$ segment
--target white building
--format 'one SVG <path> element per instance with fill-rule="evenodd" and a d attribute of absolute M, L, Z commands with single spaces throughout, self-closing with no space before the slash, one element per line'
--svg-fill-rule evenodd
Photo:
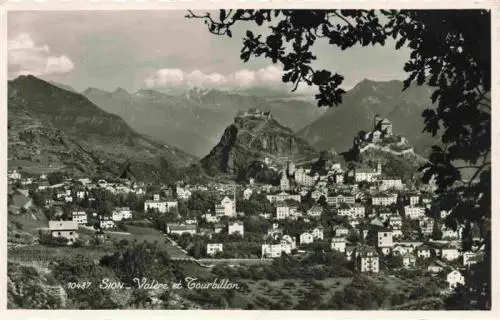
<path fill-rule="evenodd" d="M 132 213 L 130 209 L 131 208 L 125 207 L 117 207 L 119 208 L 115 208 L 112 213 L 112 220 L 115 221 L 121 221 L 125 219 L 131 219 L 132 217 Z"/>
<path fill-rule="evenodd" d="M 450 246 L 446 246 L 442 248 L 440 253 L 443 260 L 452 261 L 458 259 L 460 256 L 458 249 Z"/>
<path fill-rule="evenodd" d="M 307 211 L 307 215 L 313 217 L 320 217 L 323 212 L 323 208 L 318 206 L 313 206 Z"/>
<path fill-rule="evenodd" d="M 434 224 L 434 220 L 431 218 L 423 216 L 419 221 L 419 224 L 422 234 L 427 235 L 431 235 L 433 231 Z"/>
<path fill-rule="evenodd" d="M 313 176 L 310 175 L 310 169 L 306 169 L 300 168 L 296 170 L 294 174 L 295 182 L 300 185 L 307 186 L 314 186 L 317 180 L 318 180 L 318 176 L 317 174 Z"/>
<path fill-rule="evenodd" d="M 403 190 L 404 186 L 401 179 L 382 178 L 382 179 L 379 180 L 379 190 L 383 191 L 391 189 L 398 190 Z"/>
<path fill-rule="evenodd" d="M 186 188 L 184 188 L 177 186 L 176 189 L 177 198 L 181 200 L 188 200 L 191 196 L 191 191 Z"/>
<path fill-rule="evenodd" d="M 242 237 L 244 234 L 244 228 L 243 223 L 239 222 L 232 222 L 234 223 L 230 223 L 228 227 L 228 233 L 229 235 L 239 233 Z"/>
<path fill-rule="evenodd" d="M 404 208 L 406 217 L 412 220 L 417 220 L 425 216 L 425 208 L 420 206 L 405 206 Z"/>
<path fill-rule="evenodd" d="M 78 238 L 78 223 L 75 221 L 49 221 L 49 230 L 52 238 L 64 238 L 67 240 L 67 244 L 71 244 L 75 242 Z"/>
<path fill-rule="evenodd" d="M 204 215 L 203 214 L 203 218 L 209 223 L 216 223 L 220 221 L 220 218 L 218 216 L 214 215 L 210 214 L 212 213 L 208 213 Z"/>
<path fill-rule="evenodd" d="M 414 250 L 410 247 L 409 247 L 401 245 L 395 245 L 394 247 L 393 245 L 392 251 L 394 255 L 398 255 L 403 256 L 408 253 L 412 252 Z"/>
<path fill-rule="evenodd" d="M 99 222 L 99 227 L 102 229 L 106 230 L 111 229 L 115 227 L 115 222 L 107 217 L 103 217 Z"/>
<path fill-rule="evenodd" d="M 346 228 L 341 226 L 338 226 L 334 228 L 334 233 L 336 237 L 340 237 L 347 236 L 349 233 L 349 229 Z"/>
<path fill-rule="evenodd" d="M 401 228 L 402 226 L 402 217 L 396 214 L 391 216 L 390 215 L 389 221 L 389 225 L 394 228 Z"/>
<path fill-rule="evenodd" d="M 352 205 L 343 204 L 338 210 L 338 215 L 343 216 L 347 216 L 351 218 L 364 218 L 365 216 L 365 206 L 359 203 L 355 203 Z"/>
<path fill-rule="evenodd" d="M 314 242 L 314 238 L 313 234 L 312 234 L 308 232 L 305 232 L 301 234 L 299 240 L 301 245 L 302 244 L 309 244 Z"/>
<path fill-rule="evenodd" d="M 372 197 L 372 205 L 377 206 L 388 206 L 397 202 L 397 194 L 381 194 Z"/>
<path fill-rule="evenodd" d="M 235 201 L 226 196 L 221 200 L 220 204 L 215 206 L 215 209 L 216 215 L 221 216 L 235 217 L 236 215 L 236 208 Z"/>
<path fill-rule="evenodd" d="M 301 201 L 301 197 L 300 194 L 290 194 L 285 192 L 281 192 L 281 193 L 274 195 L 267 195 L 266 197 L 271 203 L 280 202 L 287 200 L 293 200 L 299 202 Z"/>
<path fill-rule="evenodd" d="M 336 195 L 331 195 L 326 197 L 326 201 L 328 205 L 333 205 L 337 206 L 343 203 L 351 205 L 355 203 L 355 196 L 351 194 L 334 194 Z"/>
<path fill-rule="evenodd" d="M 411 206 L 415 206 L 419 204 L 420 202 L 420 196 L 418 195 L 410 195 L 409 198 L 409 205 Z"/>
<path fill-rule="evenodd" d="M 243 196 L 245 200 L 249 200 L 253 193 L 252 189 L 248 188 L 246 188 L 243 192 Z"/>
<path fill-rule="evenodd" d="M 416 258 L 412 253 L 408 253 L 403 256 L 403 266 L 406 268 L 411 268 L 415 267 L 416 263 Z"/>
<path fill-rule="evenodd" d="M 86 212 L 73 212 L 72 215 L 72 221 L 76 222 L 80 225 L 84 225 L 87 224 L 88 220 L 87 221 L 87 216 Z"/>
<path fill-rule="evenodd" d="M 311 193 L 311 197 L 314 201 L 318 201 L 322 196 L 324 196 L 326 195 L 322 192 L 318 190 L 316 190 Z"/>
<path fill-rule="evenodd" d="M 363 204 L 359 203 L 355 203 L 355 204 L 351 206 L 351 216 L 354 218 L 364 218 L 365 216 L 365 207 Z"/>
<path fill-rule="evenodd" d="M 431 257 L 431 251 L 429 247 L 425 245 L 423 245 L 417 248 L 417 256 L 420 258 L 427 259 Z"/>
<path fill-rule="evenodd" d="M 397 228 L 393 228 L 392 230 L 393 238 L 394 239 L 402 238 L 403 237 L 403 233 L 401 229 Z"/>
<path fill-rule="evenodd" d="M 378 169 L 366 168 L 362 168 L 356 169 L 354 170 L 355 180 L 356 182 L 360 182 L 364 181 L 369 182 L 373 182 L 378 175 L 379 177 L 382 173 L 382 168 L 380 163 L 378 163 L 377 168 Z"/>
<path fill-rule="evenodd" d="M 447 275 L 446 280 L 448 282 L 450 291 L 451 290 L 454 290 L 459 284 L 464 285 L 465 283 L 465 279 L 463 275 L 457 270 L 453 270 Z"/>
<path fill-rule="evenodd" d="M 346 238 L 344 237 L 333 237 L 331 240 L 331 249 L 342 253 L 345 253 L 346 249 Z"/>
<path fill-rule="evenodd" d="M 86 195 L 86 192 L 84 191 L 77 191 L 76 194 L 77 198 L 80 199 L 84 199 Z"/>
<path fill-rule="evenodd" d="M 386 230 L 378 232 L 378 248 L 380 248 L 385 255 L 389 254 L 391 251 L 392 246 L 393 248 L 393 239 L 392 232 L 389 230 Z"/>
<path fill-rule="evenodd" d="M 290 207 L 284 204 L 281 204 L 276 207 L 276 219 L 278 220 L 282 220 L 287 219 L 290 215 Z"/>
<path fill-rule="evenodd" d="M 467 251 L 469 252 L 464 252 L 462 256 L 463 264 L 465 266 L 469 267 L 473 264 L 477 263 L 481 258 L 481 255 L 476 252 L 475 252 Z"/>
<path fill-rule="evenodd" d="M 11 180 L 21 180 L 22 177 L 20 173 L 15 170 L 11 171 L 13 172 L 8 173 L 8 179 Z"/>
<path fill-rule="evenodd" d="M 196 225 L 176 224 L 171 224 L 167 225 L 167 232 L 170 234 L 176 234 L 181 235 L 185 233 L 192 234 L 190 235 L 195 235 L 197 232 L 197 227 Z"/>
<path fill-rule="evenodd" d="M 214 255 L 218 252 L 223 252 L 223 244 L 221 243 L 208 243 L 207 246 L 206 251 L 207 249 L 207 255 Z"/>
<path fill-rule="evenodd" d="M 363 273 L 379 273 L 379 259 L 378 255 L 374 249 L 368 248 L 364 248 L 358 251 L 358 249 L 355 250 L 356 260 L 357 264 L 356 265 L 358 270 Z"/>
<path fill-rule="evenodd" d="M 313 234 L 314 239 L 318 239 L 323 240 L 324 236 L 324 229 L 321 227 L 317 227 L 311 231 L 312 236 Z"/>
<path fill-rule="evenodd" d="M 281 257 L 282 253 L 290 254 L 292 250 L 290 245 L 284 241 L 282 241 L 278 244 L 263 244 L 261 250 L 261 257 L 264 258 L 276 258 Z"/>
<path fill-rule="evenodd" d="M 151 210 L 156 210 L 160 213 L 166 213 L 167 211 L 167 202 L 163 201 L 155 200 L 146 200 L 144 203 L 144 212 L 148 212 L 151 208 Z"/>
<path fill-rule="evenodd" d="M 460 234 L 459 230 L 456 231 L 452 229 L 448 228 L 443 224 L 441 228 L 442 235 L 442 239 L 455 240 L 459 239 L 460 238 Z"/>
<path fill-rule="evenodd" d="M 450 210 L 446 211 L 448 210 L 441 210 L 440 213 L 440 217 L 441 219 L 445 219 L 451 212 Z"/>
<path fill-rule="evenodd" d="M 178 207 L 178 202 L 176 201 L 166 201 L 167 209 L 167 211 L 172 211 L 173 209 L 177 209 Z"/>
<path fill-rule="evenodd" d="M 296 248 L 296 238 L 289 235 L 283 235 L 281 241 L 286 241 L 290 246 L 290 247 L 292 250 Z"/>

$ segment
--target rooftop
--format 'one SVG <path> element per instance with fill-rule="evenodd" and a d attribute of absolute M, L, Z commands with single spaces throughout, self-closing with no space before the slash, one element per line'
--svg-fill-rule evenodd
<path fill-rule="evenodd" d="M 77 230 L 78 228 L 78 223 L 75 221 L 49 221 L 49 228 L 51 231 L 64 230 Z"/>
<path fill-rule="evenodd" d="M 197 226 L 193 224 L 191 225 L 173 224 L 171 224 L 167 226 L 171 229 L 169 230 L 196 230 L 196 228 Z"/>

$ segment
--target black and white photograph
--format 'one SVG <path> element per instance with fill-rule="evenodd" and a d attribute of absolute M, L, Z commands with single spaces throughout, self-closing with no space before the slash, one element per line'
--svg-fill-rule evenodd
<path fill-rule="evenodd" d="M 326 8 L 237 8 L 242 4 L 208 9 L 186 8 L 157 10 L 9 10 L 6 14 L 6 122 L 5 159 L 6 287 L 6 309 L 85 310 L 285 310 L 358 311 L 363 310 L 432 311 L 458 310 L 491 311 L 498 302 L 493 254 L 498 253 L 491 207 L 499 208 L 492 187 L 492 132 L 492 86 L 498 84 L 498 70 L 494 71 L 493 31 L 499 8 L 487 7 L 424 9 L 359 8 L 344 9 L 339 1 Z"/>

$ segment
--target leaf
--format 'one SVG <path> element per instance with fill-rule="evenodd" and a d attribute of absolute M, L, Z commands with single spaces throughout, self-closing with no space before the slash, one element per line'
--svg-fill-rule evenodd
<path fill-rule="evenodd" d="M 396 50 L 400 49 L 404 44 L 406 40 L 406 38 L 401 38 L 401 39 L 397 41 L 396 46 Z"/>
<path fill-rule="evenodd" d="M 251 32 L 253 31 L 248 30 L 246 31 L 246 35 L 249 39 L 253 39 L 254 37 L 253 33 Z"/>
<path fill-rule="evenodd" d="M 327 82 L 331 75 L 331 72 L 330 72 L 326 70 L 323 70 L 319 71 L 313 72 L 312 81 L 315 85 L 320 85 L 325 83 L 326 82 Z"/>
<path fill-rule="evenodd" d="M 232 33 L 230 29 L 227 29 L 226 34 L 229 35 L 227 36 L 231 38 L 232 37 Z"/>

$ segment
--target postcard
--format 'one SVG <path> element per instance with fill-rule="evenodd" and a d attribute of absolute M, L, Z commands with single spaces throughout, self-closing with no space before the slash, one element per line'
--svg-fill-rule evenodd
<path fill-rule="evenodd" d="M 44 3 L 5 3 L 2 17 L 5 54 L 5 131 L 3 147 L 5 211 L 5 306 L 7 310 L 152 310 L 245 311 L 250 317 L 264 310 L 332 312 L 395 311 L 481 311 L 479 317 L 492 317 L 498 303 L 496 217 L 492 214 L 498 206 L 492 173 L 497 126 L 492 125 L 492 102 L 498 100 L 491 88 L 498 84 L 497 7 L 491 2 L 424 3 L 372 2 L 275 2 L 148 3 L 82 2 L 48 1 Z"/>

